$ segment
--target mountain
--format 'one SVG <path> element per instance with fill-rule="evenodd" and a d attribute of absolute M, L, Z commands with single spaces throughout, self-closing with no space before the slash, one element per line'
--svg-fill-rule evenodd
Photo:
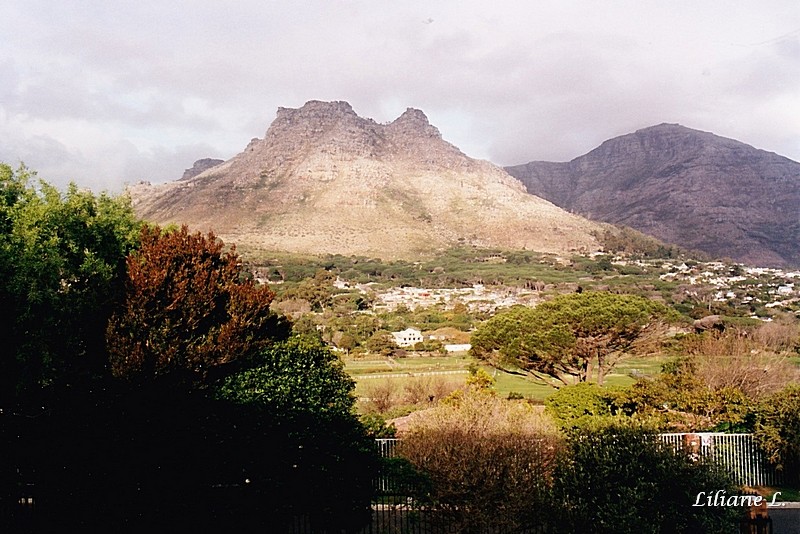
<path fill-rule="evenodd" d="M 298 109 L 280 108 L 264 139 L 253 139 L 243 152 L 194 176 L 161 185 L 140 184 L 129 188 L 138 215 L 158 223 L 184 223 L 201 230 L 212 229 L 222 238 L 248 248 L 297 252 L 354 254 L 390 258 L 407 258 L 459 244 L 565 253 L 599 248 L 592 234 L 600 229 L 600 225 L 569 213 L 544 200 L 528 194 L 520 182 L 489 162 L 471 159 L 443 139 L 421 110 L 409 109 L 391 123 L 381 124 L 358 116 L 348 103 L 311 101 Z"/>
<path fill-rule="evenodd" d="M 690 249 L 701 250 L 717 257 L 728 257 L 747 264 L 767 266 L 800 266 L 800 163 L 731 139 L 673 124 L 662 124 L 609 140 L 587 154 L 565 163 L 533 162 L 504 169 L 523 182 L 530 193 L 540 196 L 570 211 L 595 220 L 626 225 L 665 241 Z"/>
<path fill-rule="evenodd" d="M 196 161 L 190 169 L 186 169 L 181 179 L 183 180 L 187 180 L 194 177 L 203 172 L 224 162 L 223 160 L 210 158 L 205 158 Z"/>

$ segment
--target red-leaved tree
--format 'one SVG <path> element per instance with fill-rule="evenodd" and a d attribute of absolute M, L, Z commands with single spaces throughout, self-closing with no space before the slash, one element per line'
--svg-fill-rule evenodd
<path fill-rule="evenodd" d="M 275 293 L 242 277 L 241 261 L 235 251 L 223 252 L 223 243 L 212 234 L 191 233 L 185 225 L 178 231 L 165 231 L 157 227 L 145 227 L 142 232 L 140 249 L 127 258 L 126 296 L 122 307 L 111 317 L 106 336 L 112 372 L 115 376 L 132 380 L 149 380 L 166 376 L 197 382 L 205 380 L 210 372 L 232 362 L 246 358 L 275 340 L 285 338 L 289 331 L 288 323 L 269 309 Z"/>

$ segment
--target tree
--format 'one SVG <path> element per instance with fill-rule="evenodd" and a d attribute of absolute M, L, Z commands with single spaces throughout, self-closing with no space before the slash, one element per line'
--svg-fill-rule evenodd
<path fill-rule="evenodd" d="M 389 355 L 393 349 L 397 348 L 396 344 L 388 331 L 382 330 L 377 330 L 365 343 L 365 348 L 372 353 L 385 355 Z"/>
<path fill-rule="evenodd" d="M 107 399 L 108 356 L 105 347 L 105 325 L 122 295 L 126 255 L 138 245 L 140 223 L 135 217 L 128 198 L 82 191 L 71 183 L 64 192 L 36 177 L 35 173 L 22 166 L 15 170 L 0 163 L 0 307 L 3 313 L 0 330 L 3 347 L 0 357 L 0 448 L 3 459 L 0 487 L 0 521 L 6 521 L 26 484 L 36 483 L 36 503 L 48 492 L 62 490 L 59 502 L 81 495 L 81 479 L 92 475 L 82 470 L 88 458 L 103 457 L 91 432 L 104 427 L 103 418 L 94 417 Z M 61 486 L 54 479 L 65 481 Z"/>
<path fill-rule="evenodd" d="M 127 254 L 137 246 L 140 223 L 135 217 L 128 198 L 81 191 L 72 183 L 63 193 L 41 180 L 34 184 L 35 174 L 23 166 L 16 170 L 0 163 L 0 280 L 0 303 L 6 319 L 0 322 L 0 337 L 3 341 L 3 356 L 0 360 L 0 406 L 16 402 L 48 385 L 64 385 L 100 375 L 105 371 L 107 361 L 104 334 L 105 325 L 120 296 Z"/>
<path fill-rule="evenodd" d="M 323 269 L 319 269 L 313 278 L 308 278 L 299 283 L 297 287 L 289 290 L 283 296 L 284 300 L 295 299 L 304 300 L 310 303 L 311 307 L 316 311 L 324 311 L 332 302 L 333 283 L 335 279 L 334 275 L 330 272 Z"/>
<path fill-rule="evenodd" d="M 367 436 L 366 430 L 355 415 L 354 382 L 345 371 L 342 361 L 327 348 L 294 339 L 269 346 L 260 352 L 254 360 L 255 366 L 227 377 L 219 386 L 216 395 L 219 400 L 241 407 L 248 415 L 243 424 L 234 429 L 236 451 L 227 451 L 234 459 L 229 476 L 248 476 L 248 492 L 262 496 L 259 507 L 267 511 L 278 500 L 284 502 L 295 514 L 306 515 L 327 528 L 351 528 L 361 526 L 369 518 L 372 487 L 376 464 L 374 441 Z M 257 515 L 256 510 L 248 509 L 243 514 Z M 271 529 L 279 532 L 274 523 L 265 522 Z"/>
<path fill-rule="evenodd" d="M 594 364 L 598 383 L 602 384 L 604 377 L 621 358 L 646 341 L 655 339 L 660 327 L 672 315 L 665 306 L 642 297 L 601 292 L 585 292 L 559 296 L 532 309 L 519 306 L 498 314 L 481 326 L 472 337 L 472 354 L 498 367 L 518 368 L 538 378 L 550 381 L 555 380 L 566 385 L 575 382 L 584 382 L 592 378 Z"/>
<path fill-rule="evenodd" d="M 286 531 L 293 517 L 308 516 L 317 524 L 349 527 L 348 520 L 362 521 L 369 510 L 371 483 L 371 446 L 364 429 L 353 414 L 353 384 L 336 357 L 324 349 L 299 343 L 279 344 L 290 333 L 287 322 L 270 311 L 271 292 L 246 279 L 234 252 L 225 252 L 213 235 L 192 234 L 185 228 L 167 233 L 150 227 L 141 230 L 141 248 L 128 257 L 123 296 L 106 329 L 110 358 L 104 379 L 89 387 L 69 388 L 39 417 L 10 420 L 0 413 L 0 434 L 7 442 L 23 482 L 34 484 L 40 531 L 133 532 L 200 530 L 225 531 Z M 0 480 L 0 499 L 17 496 L 16 480 Z M 344 490 L 336 486 L 346 479 L 349 486 Z"/>
<path fill-rule="evenodd" d="M 124 304 L 111 318 L 107 331 L 107 341 L 113 375 L 131 380 L 149 381 L 155 378 L 171 375 L 178 380 L 201 381 L 211 372 L 222 366 L 246 359 L 275 340 L 286 338 L 289 332 L 289 324 L 269 309 L 274 295 L 267 287 L 257 287 L 252 280 L 242 278 L 241 264 L 234 250 L 223 252 L 223 243 L 212 234 L 190 233 L 185 225 L 179 231 L 166 232 L 157 227 L 144 227 L 141 234 L 141 249 L 128 257 Z"/>

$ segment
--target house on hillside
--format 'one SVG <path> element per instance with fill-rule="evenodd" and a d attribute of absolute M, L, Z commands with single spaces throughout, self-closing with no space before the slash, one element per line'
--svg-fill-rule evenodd
<path fill-rule="evenodd" d="M 398 347 L 407 347 L 414 346 L 415 344 L 423 341 L 423 337 L 421 331 L 411 328 L 404 329 L 406 330 L 391 333 L 395 342 Z"/>

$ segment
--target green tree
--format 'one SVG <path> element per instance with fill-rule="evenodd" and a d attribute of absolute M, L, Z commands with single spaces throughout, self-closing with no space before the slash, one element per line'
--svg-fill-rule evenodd
<path fill-rule="evenodd" d="M 389 332 L 384 330 L 377 330 L 365 343 L 365 348 L 370 352 L 378 354 L 389 355 L 393 349 L 398 348 Z"/>
<path fill-rule="evenodd" d="M 316 272 L 313 278 L 308 278 L 299 283 L 298 286 L 286 292 L 283 296 L 284 299 L 300 299 L 309 302 L 313 309 L 317 311 L 324 310 L 331 305 L 333 293 L 333 282 L 335 277 L 331 272 L 321 269 Z"/>
<path fill-rule="evenodd" d="M 261 351 L 255 359 L 255 366 L 225 378 L 219 387 L 220 398 L 242 404 L 267 406 L 289 418 L 305 413 L 324 418 L 351 418 L 355 400 L 353 393 L 356 384 L 345 371 L 342 361 L 326 347 L 307 343 L 299 339 L 294 338 L 286 342 L 276 344 Z"/>
<path fill-rule="evenodd" d="M 539 378 L 566 384 L 589 381 L 595 373 L 598 383 L 602 384 L 604 377 L 620 359 L 648 341 L 656 340 L 665 320 L 673 316 L 665 306 L 642 297 L 601 292 L 586 292 L 559 296 L 534 308 L 516 307 L 500 313 L 479 327 L 472 337 L 472 354 L 496 366 L 518 368 Z"/>
<path fill-rule="evenodd" d="M 105 371 L 104 327 L 120 296 L 126 255 L 137 246 L 140 224 L 134 215 L 128 198 L 81 191 L 72 183 L 64 193 L 43 181 L 35 182 L 35 174 L 24 167 L 14 170 L 6 164 L 0 164 L 0 280 L 0 303 L 6 319 L 0 323 L 0 336 L 4 342 L 3 356 L 0 360 L 0 406 L 54 383 L 65 384 L 97 376 Z"/>
<path fill-rule="evenodd" d="M 760 405 L 756 415 L 755 436 L 767 453 L 770 460 L 784 472 L 789 483 L 800 483 L 800 385 L 792 385 L 764 399 Z"/>
<path fill-rule="evenodd" d="M 223 252 L 223 243 L 212 234 L 191 233 L 184 225 L 180 230 L 165 233 L 155 226 L 142 228 L 140 249 L 128 258 L 125 298 L 121 308 L 112 316 L 107 329 L 107 339 L 112 371 L 117 377 L 148 382 L 155 378 L 167 376 L 191 382 L 204 380 L 210 371 L 219 372 L 218 367 L 244 360 L 277 339 L 287 338 L 289 331 L 288 323 L 269 309 L 274 295 L 268 288 L 256 286 L 253 281 L 242 277 L 240 260 L 234 251 Z"/>
<path fill-rule="evenodd" d="M 250 487 L 261 495 L 266 503 L 271 499 L 286 499 L 296 514 L 308 515 L 325 528 L 359 528 L 369 518 L 372 486 L 377 460 L 373 441 L 355 414 L 354 382 L 344 370 L 341 360 L 327 348 L 292 339 L 266 348 L 254 360 L 255 366 L 225 378 L 217 390 L 217 398 L 243 408 L 248 415 L 246 425 L 236 430 L 241 469 L 250 481 Z"/>

